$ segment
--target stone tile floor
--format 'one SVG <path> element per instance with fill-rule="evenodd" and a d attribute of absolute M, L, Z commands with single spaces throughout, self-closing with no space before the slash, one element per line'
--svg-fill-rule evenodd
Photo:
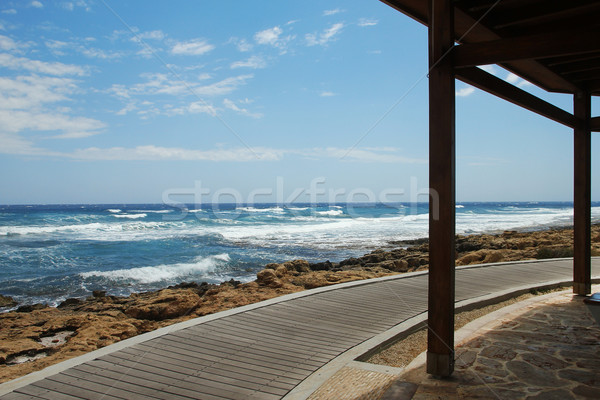
<path fill-rule="evenodd" d="M 503 318 L 499 324 L 482 330 L 475 337 L 456 347 L 455 372 L 451 378 L 439 380 L 426 374 L 424 365 L 406 372 L 391 386 L 382 399 L 406 398 L 417 400 L 466 398 L 471 399 L 600 399 L 600 327 L 590 311 L 600 309 L 600 305 L 585 305 L 582 297 L 563 292 L 547 299 L 514 318 Z M 399 393 L 404 390 L 402 398 L 393 393 Z"/>

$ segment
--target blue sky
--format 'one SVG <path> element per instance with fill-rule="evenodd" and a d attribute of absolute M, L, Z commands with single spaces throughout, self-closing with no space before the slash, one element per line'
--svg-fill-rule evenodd
<path fill-rule="evenodd" d="M 232 201 L 236 192 L 244 202 L 253 192 L 255 201 L 288 200 L 294 191 L 303 193 L 294 199 L 307 202 L 310 186 L 323 193 L 318 200 L 327 200 L 337 192 L 336 201 L 382 199 L 408 201 L 427 186 L 428 133 L 426 28 L 378 1 L 193 1 L 116 1 L 108 0 L 3 1 L 0 7 L 0 140 L 0 203 L 129 203 L 160 202 L 170 193 L 192 193 L 199 185 L 207 191 L 200 201 Z M 572 131 L 457 81 L 457 201 L 495 201 L 572 200 Z M 496 66 L 485 69 L 571 112 L 573 103 L 569 96 L 548 94 Z M 600 161 L 593 160 L 593 200 L 600 200 Z M 600 155 L 600 139 L 593 135 L 593 155 Z M 594 115 L 600 114 L 597 100 L 593 103 Z"/>

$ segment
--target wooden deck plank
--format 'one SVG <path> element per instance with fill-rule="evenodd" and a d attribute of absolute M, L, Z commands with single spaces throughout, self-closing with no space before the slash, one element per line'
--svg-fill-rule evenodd
<path fill-rule="evenodd" d="M 56 374 L 41 382 L 53 382 L 62 387 L 68 387 L 69 394 L 73 394 L 89 400 L 100 399 L 121 399 L 128 400 L 131 398 L 132 392 L 124 391 L 118 388 L 111 388 L 100 383 L 79 378 L 63 374 Z M 77 389 L 77 392 L 76 392 L 72 389 Z"/>
<path fill-rule="evenodd" d="M 85 373 L 93 376 L 92 379 L 99 382 L 105 379 L 110 380 L 114 382 L 115 387 L 127 387 L 143 396 L 151 397 L 154 396 L 161 399 L 166 398 L 176 400 L 189 400 L 190 396 L 183 396 L 169 390 L 169 385 L 164 383 L 154 381 L 150 379 L 142 380 L 135 376 L 116 371 L 100 366 L 94 364 L 92 362 L 83 364 L 67 371 L 70 374 Z M 205 394 L 206 400 L 220 400 L 224 398 Z M 99 377 L 97 380 L 93 377 Z"/>
<path fill-rule="evenodd" d="M 187 382 L 193 382 L 205 385 L 207 384 L 218 388 L 229 389 L 237 388 L 247 395 L 251 395 L 256 391 L 261 389 L 264 386 L 251 382 L 226 376 L 223 374 L 207 374 L 201 369 L 191 369 L 178 365 L 167 363 L 163 363 L 157 364 L 146 358 L 141 358 L 134 361 L 129 358 L 126 354 L 119 352 L 104 359 L 109 362 L 117 362 L 121 365 L 130 366 L 137 369 L 150 372 L 167 374 L 178 378 L 178 380 L 183 380 Z M 267 393 L 283 396 L 289 390 L 285 390 L 269 387 L 267 387 Z"/>
<path fill-rule="evenodd" d="M 136 357 L 140 357 L 151 362 L 158 363 L 166 363 L 181 366 L 191 370 L 194 369 L 198 371 L 223 376 L 227 376 L 265 386 L 271 386 L 278 389 L 290 390 L 295 386 L 294 383 L 289 383 L 273 382 L 273 375 L 264 374 L 261 376 L 251 375 L 247 374 L 252 370 L 235 370 L 215 368 L 212 363 L 200 364 L 191 362 L 177 358 L 173 358 L 149 353 L 139 354 L 123 351 L 124 354 L 130 354 Z"/>
<path fill-rule="evenodd" d="M 132 384 L 128 382 L 121 380 L 106 377 L 102 375 L 72 368 L 60 373 L 63 375 L 81 379 L 84 381 L 98 383 L 106 386 L 107 390 L 111 391 L 115 389 L 121 390 L 130 393 L 129 399 L 135 398 L 150 399 L 158 399 L 160 398 L 158 390 L 150 388 Z"/>
<path fill-rule="evenodd" d="M 200 394 L 205 395 L 210 395 L 227 399 L 238 400 L 243 400 L 247 398 L 247 394 L 224 389 L 212 384 L 212 382 L 207 382 L 203 385 L 187 380 L 188 377 L 162 369 L 157 367 L 143 366 L 135 362 L 131 362 L 124 361 L 117 363 L 110 361 L 96 360 L 91 363 L 109 370 L 133 377 L 138 378 L 141 385 L 144 385 L 147 380 L 163 383 L 167 386 L 162 390 L 177 394 L 194 398 Z"/>
<path fill-rule="evenodd" d="M 237 346 L 234 344 L 216 340 L 212 340 L 208 338 L 202 338 L 202 343 L 212 343 L 222 347 L 226 346 L 236 350 L 245 352 L 267 354 L 272 355 L 275 359 L 284 358 L 293 361 L 311 361 L 315 363 L 315 365 L 322 365 L 322 362 L 327 360 L 323 357 L 319 357 L 318 359 L 312 360 L 315 355 L 315 352 L 294 352 L 283 346 L 274 346 L 271 342 L 264 344 L 260 342 L 256 342 L 250 345 L 244 346 Z M 178 335 L 172 335 L 173 338 L 179 338 L 185 341 L 194 343 L 198 341 L 198 336 L 190 334 L 181 333 Z"/>
<path fill-rule="evenodd" d="M 196 356 L 199 359 L 212 359 L 215 363 L 215 365 L 223 365 L 223 369 L 229 366 L 245 369 L 250 368 L 253 370 L 275 376 L 288 378 L 297 382 L 298 382 L 305 378 L 308 374 L 297 371 L 291 371 L 275 369 L 271 366 L 263 366 L 249 363 L 235 359 L 231 359 L 220 357 L 215 357 L 211 355 L 206 355 L 200 354 Z M 174 354 L 178 354 L 181 356 L 189 355 L 189 352 L 176 348 L 171 348 L 168 346 L 164 346 L 162 350 Z M 160 347 L 157 346 L 149 349 L 151 350 L 155 349 L 160 351 Z M 144 349 L 145 345 L 138 345 L 138 348 Z"/>
<path fill-rule="evenodd" d="M 66 394 L 56 391 L 48 389 L 35 384 L 37 383 L 26 386 L 17 390 L 16 392 L 21 394 L 30 395 L 35 398 L 40 398 L 48 400 L 82 400 L 82 398 Z"/>

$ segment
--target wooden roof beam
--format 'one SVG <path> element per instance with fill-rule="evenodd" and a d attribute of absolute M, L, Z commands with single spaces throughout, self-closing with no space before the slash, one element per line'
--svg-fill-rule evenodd
<path fill-rule="evenodd" d="M 590 130 L 594 132 L 600 132 L 600 117 L 595 117 L 590 119 Z"/>
<path fill-rule="evenodd" d="M 573 115 L 519 88 L 476 67 L 469 67 L 460 69 L 455 71 L 457 79 L 524 108 L 567 126 L 573 128 L 580 126 L 580 121 Z"/>
<path fill-rule="evenodd" d="M 453 51 L 454 63 L 457 68 L 503 63 L 517 60 L 532 59 L 539 59 L 562 56 L 595 52 L 600 51 L 600 34 L 599 29 L 541 34 L 495 40 L 486 42 L 462 44 L 455 47 Z"/>

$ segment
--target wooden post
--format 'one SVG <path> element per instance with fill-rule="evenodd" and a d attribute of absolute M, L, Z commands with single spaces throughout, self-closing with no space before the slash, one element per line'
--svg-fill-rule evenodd
<path fill-rule="evenodd" d="M 579 295 L 586 295 L 591 293 L 591 167 L 591 133 L 590 129 L 591 111 L 591 96 L 587 93 L 576 93 L 574 97 L 574 115 L 582 121 L 583 125 L 574 130 L 574 249 L 573 292 Z"/>
<path fill-rule="evenodd" d="M 427 372 L 435 376 L 444 377 L 451 375 L 454 368 L 454 302 L 455 278 L 454 273 L 455 259 L 455 79 L 452 58 L 450 52 L 454 45 L 453 8 L 451 0 L 430 0 L 429 7 L 429 146 L 429 182 L 431 194 L 430 200 L 429 235 L 428 347 L 427 352 Z M 434 195 L 439 197 L 438 203 L 431 201 Z"/>

